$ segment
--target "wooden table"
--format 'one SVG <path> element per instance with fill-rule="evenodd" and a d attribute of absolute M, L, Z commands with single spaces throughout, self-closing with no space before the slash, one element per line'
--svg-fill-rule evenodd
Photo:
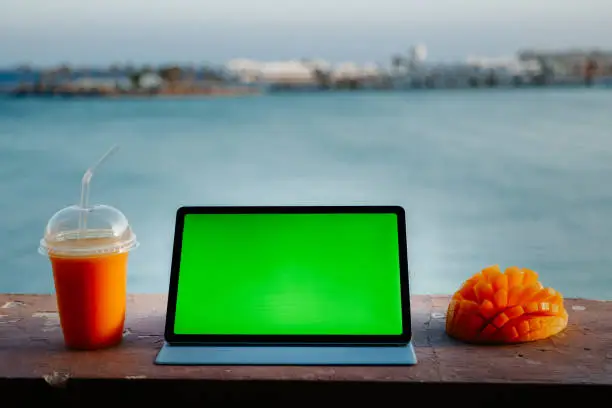
<path fill-rule="evenodd" d="M 568 329 L 559 335 L 544 341 L 512 346 L 470 346 L 452 340 L 444 333 L 444 314 L 449 298 L 444 296 L 412 296 L 413 338 L 420 364 L 412 367 L 187 367 L 155 366 L 153 360 L 163 341 L 166 297 L 161 295 L 129 295 L 128 312 L 123 345 L 112 349 L 92 352 L 69 352 L 63 346 L 54 296 L 44 295 L 0 295 L 0 397 L 0 407 L 8 397 L 23 402 L 48 402 L 56 400 L 64 404 L 86 400 L 99 402 L 108 401 L 156 402 L 185 400 L 240 401 L 261 398 L 271 402 L 301 402 L 326 401 L 334 396 L 344 402 L 395 399 L 412 400 L 424 394 L 429 401 L 468 401 L 470 406 L 503 402 L 520 405 L 522 398 L 544 397 L 548 401 L 591 400 L 599 394 L 612 396 L 612 302 L 572 299 L 565 301 L 570 317 Z"/>

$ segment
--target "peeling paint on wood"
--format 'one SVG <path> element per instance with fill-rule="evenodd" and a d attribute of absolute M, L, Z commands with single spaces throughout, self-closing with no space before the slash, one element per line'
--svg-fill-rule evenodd
<path fill-rule="evenodd" d="M 45 319 L 43 325 L 42 332 L 47 332 L 59 330 L 60 326 L 59 315 L 57 312 L 37 312 L 32 314 L 32 317 Z"/>
<path fill-rule="evenodd" d="M 59 319 L 59 315 L 58 312 L 37 312 L 32 314 L 32 317 L 50 319 Z"/>
<path fill-rule="evenodd" d="M 0 324 L 13 324 L 18 322 L 22 320 L 21 318 L 17 318 L 19 319 L 14 319 L 0 320 Z"/>
<path fill-rule="evenodd" d="M 25 306 L 25 303 L 21 301 L 8 301 L 2 306 L 0 308 L 5 309 L 15 308 L 18 307 Z"/>
<path fill-rule="evenodd" d="M 53 387 L 62 388 L 66 386 L 66 384 L 70 377 L 70 375 L 68 372 L 54 371 L 53 370 L 52 374 L 42 376 L 46 382 Z"/>

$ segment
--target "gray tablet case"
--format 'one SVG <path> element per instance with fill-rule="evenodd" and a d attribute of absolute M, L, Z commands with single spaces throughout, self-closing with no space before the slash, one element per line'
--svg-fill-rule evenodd
<path fill-rule="evenodd" d="M 411 343 L 399 346 L 315 346 L 248 346 L 172 345 L 165 343 L 157 356 L 155 363 L 161 365 L 310 365 L 321 366 L 325 365 L 344 366 L 348 365 L 363 366 L 412 365 L 416 364 L 417 360 L 414 349 Z"/>

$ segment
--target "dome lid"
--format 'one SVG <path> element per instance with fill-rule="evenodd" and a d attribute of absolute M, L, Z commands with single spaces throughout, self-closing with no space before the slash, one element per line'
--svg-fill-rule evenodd
<path fill-rule="evenodd" d="M 43 238 L 40 242 L 39 253 L 46 255 L 76 257 L 101 255 L 126 252 L 137 247 L 138 243 L 127 219 L 122 212 L 115 208 L 107 205 L 96 205 L 85 208 L 78 205 L 74 205 L 64 208 L 53 215 L 47 224 Z"/>

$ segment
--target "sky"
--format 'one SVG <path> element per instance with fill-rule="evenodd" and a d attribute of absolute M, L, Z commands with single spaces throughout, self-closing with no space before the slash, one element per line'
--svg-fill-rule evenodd
<path fill-rule="evenodd" d="M 612 48 L 612 1 L 606 0 L 164 0 L 0 0 L 0 66 L 20 64 L 49 65 L 61 63 L 99 65 L 118 63 L 222 63 L 234 58 L 249 58 L 268 61 L 302 58 L 320 58 L 335 62 L 347 61 L 387 63 L 392 54 L 408 52 L 413 44 L 427 45 L 429 59 L 436 61 L 460 61 L 469 56 L 507 56 L 526 48 L 556 49 L 578 47 Z"/>

